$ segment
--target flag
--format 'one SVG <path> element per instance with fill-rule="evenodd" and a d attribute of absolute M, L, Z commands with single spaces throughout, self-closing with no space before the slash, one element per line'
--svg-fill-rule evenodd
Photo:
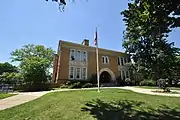
<path fill-rule="evenodd" d="M 94 38 L 94 45 L 97 45 L 97 27 L 96 30 Z"/>
<path fill-rule="evenodd" d="M 51 1 L 58 2 L 60 4 L 66 5 L 66 4 L 65 0 L 53 0 Z"/>

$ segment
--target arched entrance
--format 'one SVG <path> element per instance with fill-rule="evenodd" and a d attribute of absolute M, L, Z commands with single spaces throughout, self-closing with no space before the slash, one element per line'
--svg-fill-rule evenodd
<path fill-rule="evenodd" d="M 114 71 L 112 71 L 108 68 L 102 68 L 100 71 L 100 83 L 111 83 L 115 81 L 115 76 L 113 72 Z"/>
<path fill-rule="evenodd" d="M 111 81 L 111 77 L 109 73 L 107 71 L 103 71 L 100 75 L 100 82 L 103 83 L 110 83 Z"/>

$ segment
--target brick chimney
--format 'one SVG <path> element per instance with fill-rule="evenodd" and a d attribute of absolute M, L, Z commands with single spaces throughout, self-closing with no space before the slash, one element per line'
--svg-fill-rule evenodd
<path fill-rule="evenodd" d="M 89 40 L 88 39 L 84 39 L 82 43 L 82 45 L 89 46 Z"/>

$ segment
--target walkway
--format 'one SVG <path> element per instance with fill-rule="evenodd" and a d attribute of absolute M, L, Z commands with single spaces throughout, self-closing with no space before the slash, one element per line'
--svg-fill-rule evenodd
<path fill-rule="evenodd" d="M 9 108 L 25 103 L 36 99 L 48 93 L 53 92 L 62 91 L 83 90 L 94 89 L 98 89 L 96 88 L 88 88 L 84 89 L 62 89 L 49 91 L 35 92 L 28 92 L 16 93 L 19 95 L 17 95 L 3 99 L 0 99 L 0 110 L 3 110 Z M 154 90 L 156 89 L 146 89 L 142 88 L 128 87 L 102 87 L 105 88 L 115 88 L 120 89 L 131 90 L 135 92 L 146 94 L 157 95 L 169 96 L 180 97 L 180 94 L 173 94 L 159 93 L 155 93 L 150 91 Z"/>
<path fill-rule="evenodd" d="M 159 89 L 149 89 L 141 88 L 131 87 L 125 86 L 127 87 L 119 87 L 120 89 L 131 90 L 135 92 L 146 94 L 155 95 L 168 96 L 176 97 L 180 97 L 180 91 L 178 90 L 170 90 L 173 92 L 179 92 L 179 94 L 165 93 L 156 93 L 151 91 L 155 91 Z"/>

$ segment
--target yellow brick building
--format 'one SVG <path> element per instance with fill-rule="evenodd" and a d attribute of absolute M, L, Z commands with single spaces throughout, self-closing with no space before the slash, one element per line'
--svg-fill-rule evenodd
<path fill-rule="evenodd" d="M 58 50 L 57 54 L 54 55 L 53 66 L 53 79 L 52 79 L 54 83 L 62 83 L 68 80 L 87 80 L 92 77 L 92 75 L 96 74 L 96 48 L 91 46 L 89 46 L 89 40 L 85 40 L 80 44 L 59 40 Z M 98 60 L 99 60 L 100 80 L 101 83 L 107 83 L 116 82 L 116 79 L 119 75 L 121 79 L 129 78 L 130 76 L 130 72 L 129 74 L 128 68 L 125 64 L 130 61 L 129 56 L 126 54 L 122 52 L 115 51 L 99 48 L 99 56 Z"/>

